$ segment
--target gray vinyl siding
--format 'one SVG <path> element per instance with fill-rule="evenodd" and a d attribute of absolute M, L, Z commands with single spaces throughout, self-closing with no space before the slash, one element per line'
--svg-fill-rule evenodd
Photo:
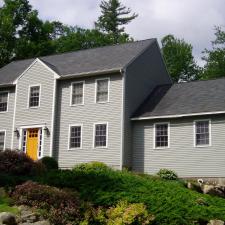
<path fill-rule="evenodd" d="M 133 133 L 133 170 L 150 174 L 155 174 L 162 168 L 172 169 L 177 172 L 180 177 L 225 177 L 225 116 L 208 116 L 206 117 L 201 117 L 181 119 L 163 120 L 166 122 L 170 122 L 170 148 L 164 149 L 153 149 L 153 126 L 154 122 L 163 122 L 161 121 L 138 121 L 134 122 Z M 194 128 L 193 121 L 200 119 L 211 119 L 211 139 L 212 143 L 211 146 L 205 147 L 194 147 Z"/>
<path fill-rule="evenodd" d="M 15 97 L 15 87 L 10 87 L 12 88 L 0 88 L 0 93 L 1 91 L 5 92 L 5 91 L 9 93 L 8 104 L 8 111 L 6 112 L 0 112 L 0 130 L 4 130 L 6 131 L 5 146 L 6 149 L 11 149 L 11 142 L 13 133 L 12 129 L 13 123 L 14 105 Z"/>
<path fill-rule="evenodd" d="M 124 138 L 124 166 L 131 166 L 132 150 L 131 152 L 132 146 L 132 127 L 130 119 L 139 106 L 140 106 L 157 85 L 166 84 L 172 83 L 170 77 L 168 74 L 159 49 L 157 42 L 155 42 L 147 49 L 128 66 L 126 70 L 125 89 L 125 128 L 124 133 L 125 131 Z"/>
<path fill-rule="evenodd" d="M 51 135 L 52 113 L 53 94 L 54 84 L 54 74 L 39 62 L 37 60 L 32 66 L 17 82 L 17 90 L 16 111 L 15 124 L 15 128 L 19 129 L 24 126 L 30 126 L 31 129 L 33 125 L 46 125 L 49 130 Z M 41 85 L 40 100 L 40 107 L 36 108 L 28 108 L 29 94 L 29 86 L 33 85 Z M 44 137 L 43 156 L 49 156 L 50 152 L 50 146 L 51 136 L 43 132 Z M 14 137 L 14 148 L 19 148 L 19 138 Z"/>
<path fill-rule="evenodd" d="M 122 93 L 122 76 L 118 74 L 111 75 L 99 76 L 82 79 L 77 79 L 61 81 L 58 84 L 58 102 L 61 103 L 57 105 L 56 126 L 56 146 L 55 157 L 58 158 L 59 166 L 63 168 L 70 168 L 77 164 L 92 161 L 100 161 L 116 168 L 120 168 L 121 144 L 121 137 Z M 96 149 L 93 148 L 93 136 L 94 123 L 100 123 L 102 122 L 108 122 L 108 148 Z M 95 104 L 95 79 L 110 77 L 109 103 Z M 77 149 L 69 150 L 69 126 L 75 124 L 83 124 L 82 137 L 82 149 Z M 84 105 L 70 106 L 71 92 L 71 82 L 81 81 L 85 80 L 84 89 Z"/>

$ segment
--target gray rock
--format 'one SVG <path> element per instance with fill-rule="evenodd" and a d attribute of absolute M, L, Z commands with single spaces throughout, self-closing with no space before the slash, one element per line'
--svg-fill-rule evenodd
<path fill-rule="evenodd" d="M 204 194 L 208 194 L 221 197 L 225 198 L 225 186 L 221 186 L 217 185 L 218 186 L 208 185 L 203 185 L 202 190 Z"/>
<path fill-rule="evenodd" d="M 0 212 L 0 224 L 12 225 L 16 225 L 17 224 L 16 221 L 16 216 L 14 214 L 6 212 L 2 212 L 1 214 Z"/>
<path fill-rule="evenodd" d="M 224 225 L 224 222 L 220 220 L 210 220 L 208 224 L 206 225 Z"/>

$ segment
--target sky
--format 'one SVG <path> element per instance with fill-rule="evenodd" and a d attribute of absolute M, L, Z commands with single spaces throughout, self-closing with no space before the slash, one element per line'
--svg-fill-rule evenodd
<path fill-rule="evenodd" d="M 157 38 L 159 42 L 166 34 L 172 34 L 179 38 L 182 38 L 193 45 L 193 52 L 195 57 L 199 64 L 204 64 L 201 60 L 202 52 L 205 48 L 211 48 L 211 41 L 214 40 L 214 26 L 225 26 L 225 15 L 224 11 L 225 7 L 225 0 L 120 0 L 124 5 L 131 8 L 133 12 L 138 13 L 138 17 L 126 26 L 126 32 L 130 34 L 135 40 L 139 40 L 151 38 Z M 94 28 L 94 23 L 100 14 L 100 10 L 99 5 L 102 0 L 30 0 L 30 2 L 34 8 L 38 10 L 41 18 L 47 20 L 58 20 L 69 25 L 77 25 L 84 28 Z"/>

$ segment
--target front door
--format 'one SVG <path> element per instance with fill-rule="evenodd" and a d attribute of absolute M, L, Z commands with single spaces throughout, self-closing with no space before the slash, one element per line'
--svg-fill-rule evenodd
<path fill-rule="evenodd" d="M 26 149 L 26 153 L 28 156 L 34 160 L 37 160 L 38 158 L 38 139 L 39 139 L 38 137 L 39 129 L 28 129 L 27 132 L 27 138 Z"/>

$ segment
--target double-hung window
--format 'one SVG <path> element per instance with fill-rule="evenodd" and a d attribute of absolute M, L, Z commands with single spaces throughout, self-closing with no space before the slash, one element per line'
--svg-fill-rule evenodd
<path fill-rule="evenodd" d="M 84 104 L 84 83 L 83 81 L 81 82 L 72 83 L 72 96 L 71 105 L 80 105 Z"/>
<path fill-rule="evenodd" d="M 154 144 L 155 148 L 168 148 L 169 146 L 169 123 L 159 123 L 161 124 L 157 124 L 153 125 L 155 126 L 155 135 L 154 133 L 155 137 L 155 142 Z"/>
<path fill-rule="evenodd" d="M 97 148 L 102 148 L 107 147 L 107 142 L 108 130 L 108 126 L 107 128 L 108 124 L 107 123 L 103 123 L 101 124 L 95 124 L 94 131 L 94 147 Z"/>
<path fill-rule="evenodd" d="M 206 146 L 210 145 L 210 121 L 208 120 L 201 120 L 199 121 L 195 121 L 195 146 Z"/>
<path fill-rule="evenodd" d="M 0 150 L 4 150 L 5 148 L 5 131 L 0 131 Z"/>
<path fill-rule="evenodd" d="M 0 112 L 6 112 L 7 111 L 8 103 L 8 92 L 0 92 Z"/>
<path fill-rule="evenodd" d="M 82 126 L 80 125 L 72 125 L 74 126 L 70 126 L 70 135 L 69 148 L 72 149 L 78 148 L 82 148 Z"/>
<path fill-rule="evenodd" d="M 29 103 L 29 107 L 39 107 L 40 103 L 40 86 L 32 86 L 31 88 L 30 86 L 30 90 Z"/>
<path fill-rule="evenodd" d="M 101 103 L 108 102 L 109 100 L 109 78 L 104 78 L 106 79 L 97 79 L 96 82 L 96 101 L 97 103 Z"/>

